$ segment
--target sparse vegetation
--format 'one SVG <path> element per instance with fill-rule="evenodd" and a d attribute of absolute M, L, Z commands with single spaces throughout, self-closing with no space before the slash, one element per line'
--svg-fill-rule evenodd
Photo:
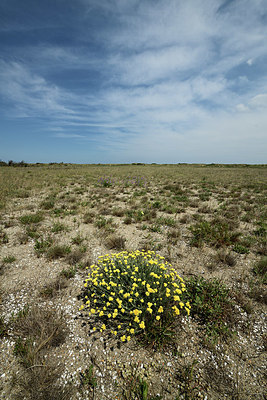
<path fill-rule="evenodd" d="M 1 276 L 0 304 L 1 308 L 0 328 L 1 346 L 0 364 L 3 396 L 8 399 L 67 400 L 78 398 L 101 400 L 166 400 L 228 399 L 248 400 L 265 398 L 263 360 L 266 343 L 264 320 L 267 305 L 266 282 L 267 231 L 266 222 L 266 166 L 238 165 L 78 165 L 62 164 L 14 165 L 8 166 L 1 166 L 0 218 Z M 159 269 L 161 260 L 174 275 Z M 139 251 L 141 259 L 126 258 Z M 186 288 L 183 292 L 178 275 L 184 279 Z M 88 280 L 80 299 L 76 298 Z M 174 319 L 175 305 L 180 313 Z M 82 299 L 85 308 L 79 311 Z M 158 265 L 148 263 L 158 260 Z M 151 293 L 148 288 L 159 292 Z"/>

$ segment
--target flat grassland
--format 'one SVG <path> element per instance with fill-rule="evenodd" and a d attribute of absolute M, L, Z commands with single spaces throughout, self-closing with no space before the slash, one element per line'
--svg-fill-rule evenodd
<path fill-rule="evenodd" d="M 156 400 L 231 399 L 236 400 L 265 399 L 267 337 L 266 333 L 267 233 L 266 214 L 267 166 L 235 165 L 35 165 L 24 167 L 0 167 L 0 398 L 5 400 L 22 399 L 40 400 L 81 399 Z M 187 299 L 191 306 L 190 315 L 173 316 L 169 341 L 163 340 L 155 334 L 152 340 L 142 341 L 138 335 L 124 341 L 123 336 L 113 334 L 106 316 L 104 328 L 99 329 L 100 318 L 81 310 L 84 282 L 91 270 L 91 264 L 97 264 L 100 256 L 142 250 L 144 254 L 159 254 L 178 272 L 185 282 Z"/>

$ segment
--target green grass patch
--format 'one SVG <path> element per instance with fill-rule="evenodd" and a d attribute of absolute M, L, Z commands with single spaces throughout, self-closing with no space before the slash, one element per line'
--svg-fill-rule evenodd
<path fill-rule="evenodd" d="M 237 232 L 233 232 L 230 228 L 228 223 L 221 221 L 214 220 L 210 222 L 208 221 L 202 221 L 190 226 L 189 229 L 193 236 L 191 239 L 191 245 L 198 247 L 202 247 L 204 243 L 215 247 L 228 246 L 236 242 L 241 233 Z"/>
<path fill-rule="evenodd" d="M 215 279 L 211 280 L 206 280 L 201 277 L 193 277 L 186 280 L 187 292 L 188 299 L 190 299 L 191 305 L 191 315 L 196 318 L 205 328 L 207 336 L 216 342 L 221 337 L 228 337 L 231 333 L 230 327 L 233 320 L 233 303 L 230 296 L 230 290 L 220 281 Z"/>
<path fill-rule="evenodd" d="M 42 213 L 37 213 L 35 214 L 30 214 L 24 215 L 20 217 L 20 221 L 23 225 L 39 223 L 39 222 L 43 221 L 44 218 Z"/>
<path fill-rule="evenodd" d="M 265 256 L 261 258 L 261 260 L 256 263 L 252 270 L 253 273 L 259 277 L 261 281 L 265 284 L 267 283 L 267 256 Z"/>

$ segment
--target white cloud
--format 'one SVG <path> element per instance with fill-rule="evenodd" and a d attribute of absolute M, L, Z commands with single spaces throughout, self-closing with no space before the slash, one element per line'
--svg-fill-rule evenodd
<path fill-rule="evenodd" d="M 69 139 L 76 138 L 86 138 L 86 136 L 78 134 L 71 134 L 65 133 L 61 132 L 63 133 L 58 133 L 54 135 L 54 136 L 58 138 L 62 138 L 66 139 L 65 138 Z"/>
<path fill-rule="evenodd" d="M 0 80 L 2 96 L 9 100 L 18 115 L 46 118 L 57 138 L 99 142 L 98 148 L 111 149 L 118 158 L 117 149 L 123 149 L 128 158 L 132 152 L 145 155 L 151 152 L 151 161 L 171 159 L 176 163 L 176 155 L 180 157 L 187 153 L 192 155 L 191 160 L 202 152 L 208 161 L 216 154 L 229 151 L 233 155 L 238 153 L 238 146 L 252 148 L 251 138 L 255 135 L 255 126 L 260 120 L 260 136 L 266 121 L 264 114 L 267 103 L 267 80 L 246 76 L 246 64 L 254 67 L 249 69 L 252 73 L 267 52 L 265 43 L 266 27 L 262 19 L 266 7 L 263 0 L 237 0 L 230 2 L 219 0 L 189 0 L 185 1 L 171 0 L 144 1 L 132 0 L 80 0 L 86 9 L 83 22 L 90 19 L 97 12 L 110 18 L 110 23 L 93 30 L 84 23 L 79 33 L 80 46 L 41 45 L 28 47 L 19 53 L 21 57 L 24 51 L 26 62 L 4 62 L 0 64 Z M 59 67 L 61 71 L 73 73 L 73 86 L 67 84 L 63 89 L 64 79 L 59 80 L 61 84 L 53 83 L 53 76 Z M 94 81 L 83 80 L 81 71 L 96 77 Z M 93 50 L 87 43 L 95 39 Z"/>
<path fill-rule="evenodd" d="M 29 69 L 21 64 L 13 62 L 12 63 L 0 62 L 0 80 L 1 86 L 0 93 L 10 101 L 14 103 L 18 115 L 23 116 L 43 115 L 59 113 L 69 114 L 73 112 L 69 108 L 64 105 L 65 95 L 57 86 L 47 83 L 45 79 L 36 74 L 32 74 Z"/>

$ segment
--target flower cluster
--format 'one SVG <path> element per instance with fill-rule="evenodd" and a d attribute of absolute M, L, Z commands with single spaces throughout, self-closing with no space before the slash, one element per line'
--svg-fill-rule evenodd
<path fill-rule="evenodd" d="M 98 180 L 98 185 L 105 187 L 109 187 L 114 186 L 115 182 L 115 179 L 113 179 L 109 176 L 104 176 L 99 179 Z"/>
<path fill-rule="evenodd" d="M 182 313 L 190 315 L 190 304 L 184 300 L 186 288 L 183 280 L 171 265 L 161 256 L 152 251 L 138 251 L 132 252 L 123 252 L 99 257 L 97 264 L 91 265 L 88 276 L 84 283 L 83 297 L 83 305 L 79 308 L 94 318 L 95 325 L 93 329 L 103 331 L 107 329 L 115 336 L 119 337 L 122 342 L 131 340 L 133 335 L 144 335 L 154 340 L 161 336 L 166 330 L 174 325 L 176 318 Z"/>
<path fill-rule="evenodd" d="M 130 177 L 132 176 L 128 176 L 124 181 L 125 186 L 136 186 L 143 187 L 147 185 L 146 179 L 144 177 L 136 176 Z"/>

